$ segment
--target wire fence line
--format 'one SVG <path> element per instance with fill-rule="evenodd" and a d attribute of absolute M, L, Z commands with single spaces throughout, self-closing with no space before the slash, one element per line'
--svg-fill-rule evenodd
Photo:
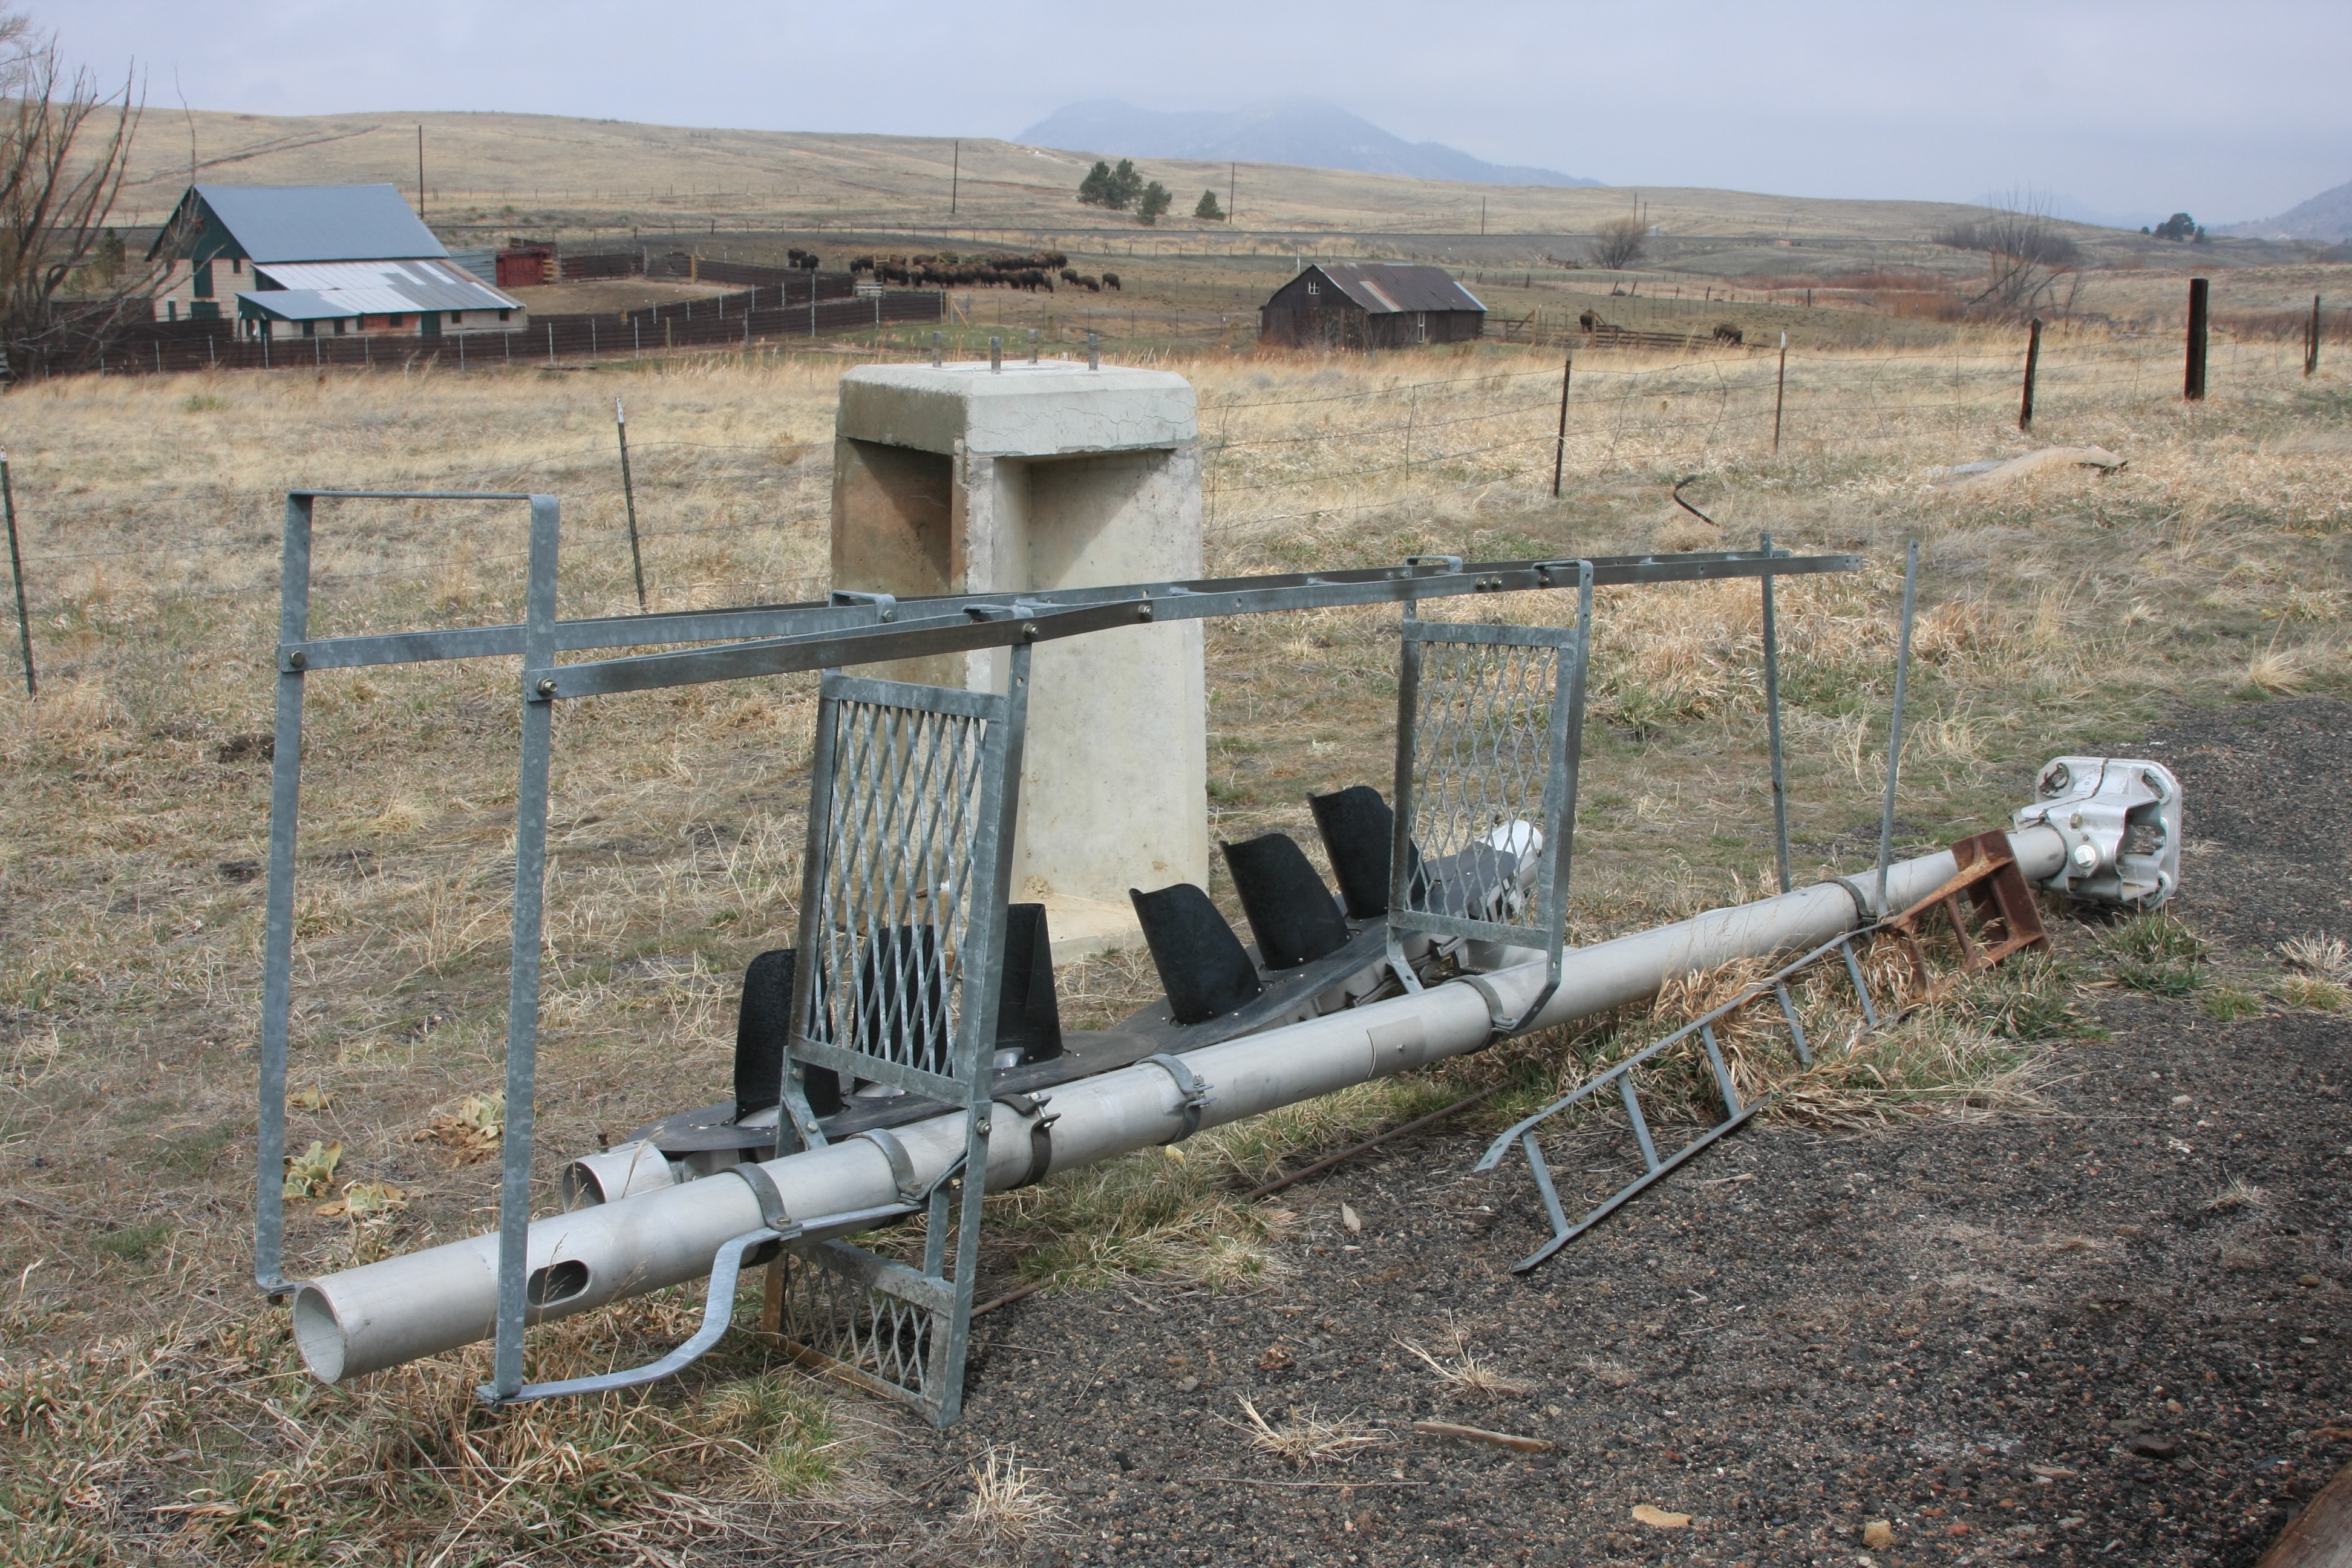
<path fill-rule="evenodd" d="M 1300 523 L 1468 505 L 1486 512 L 1548 502 L 1555 462 L 1571 488 L 1713 468 L 1857 461 L 1931 437 L 1948 449 L 1939 462 L 1968 462 L 2000 438 L 2014 441 L 2023 354 L 1961 345 L 1938 352 L 1791 354 L 1783 380 L 1777 359 L 1722 353 L 1667 357 L 1595 354 L 1574 361 L 1564 435 L 1559 423 L 1560 365 L 1431 376 L 1328 392 L 1311 369 L 1296 396 L 1206 395 L 1200 405 L 1207 528 L 1221 548 Z M 274 597 L 276 544 L 268 529 L 187 535 L 159 526 L 196 500 L 228 510 L 276 505 L 277 497 L 157 482 L 144 501 L 110 502 L 111 526 L 136 538 L 119 548 L 42 549 L 67 535 L 40 521 L 39 497 L 19 495 L 32 535 L 25 559 L 37 619 L 72 612 L 85 600 L 199 604 Z M 831 451 L 824 443 L 725 443 L 656 438 L 634 441 L 639 495 L 723 497 L 735 513 L 719 521 L 640 528 L 646 544 L 688 543 L 718 535 L 762 540 L 761 552 L 819 550 L 830 507 Z M 2179 406 L 2179 357 L 2170 342 L 2045 341 L 2037 379 L 2037 421 L 2045 427 L 2084 415 Z M 615 568 L 622 535 L 596 508 L 615 511 L 623 494 L 615 447 L 596 441 L 408 480 L 445 488 L 517 488 L 514 477 L 568 464 L 560 485 L 584 548 L 566 566 L 593 574 Z M 2291 397 L 2301 381 L 2294 345 L 2216 343 L 2209 369 L 2217 400 Z M 320 587 L 423 577 L 520 559 L 515 551 L 377 565 L 394 538 L 383 533 L 340 561 L 341 544 L 322 543 Z M 135 558 L 171 565 L 192 561 L 175 586 L 77 581 L 92 569 Z M 758 584 L 824 585 L 823 577 L 777 561 L 741 564 Z"/>

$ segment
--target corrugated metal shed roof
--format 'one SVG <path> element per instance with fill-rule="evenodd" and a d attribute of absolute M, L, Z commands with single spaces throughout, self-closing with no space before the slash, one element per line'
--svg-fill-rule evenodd
<path fill-rule="evenodd" d="M 1486 307 L 1441 267 L 1421 264 L 1387 263 L 1380 264 L 1318 264 L 1316 268 L 1352 300 L 1372 313 L 1469 310 L 1484 312 Z"/>
<path fill-rule="evenodd" d="M 445 258 L 448 253 L 417 217 L 396 186 L 386 184 L 357 185 L 249 186 L 199 184 L 194 190 L 255 262 L 347 261 L 391 258 Z"/>
<path fill-rule="evenodd" d="M 277 320 L 294 321 L 355 318 L 363 312 L 354 307 L 315 291 L 305 289 L 241 291 L 237 296 L 240 318 L 252 319 L 265 316 Z"/>
<path fill-rule="evenodd" d="M 266 302 L 261 307 L 282 319 L 310 319 L 284 314 L 278 294 L 297 292 L 317 296 L 351 308 L 328 313 L 390 314 L 420 310 L 478 310 L 522 308 L 520 302 L 445 260 L 414 259 L 269 264 L 257 267 L 257 274 L 281 288 L 241 296 Z"/>

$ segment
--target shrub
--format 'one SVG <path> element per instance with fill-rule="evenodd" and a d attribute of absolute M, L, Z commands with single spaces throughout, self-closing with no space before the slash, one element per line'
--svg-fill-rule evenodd
<path fill-rule="evenodd" d="M 1204 191 L 1195 207 L 1192 215 L 1194 218 L 1205 221 L 1223 221 L 1226 216 L 1213 191 Z"/>

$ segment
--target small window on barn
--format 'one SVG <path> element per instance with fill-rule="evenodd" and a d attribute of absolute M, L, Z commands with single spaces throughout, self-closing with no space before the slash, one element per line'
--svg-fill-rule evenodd
<path fill-rule="evenodd" d="M 316 323 L 312 321 L 303 321 L 301 325 L 303 337 L 316 337 Z"/>
<path fill-rule="evenodd" d="M 402 327 L 404 323 L 404 316 L 398 314 L 394 314 L 386 317 L 386 325 L 391 328 L 397 329 Z"/>
<path fill-rule="evenodd" d="M 192 289 L 195 298 L 209 299 L 214 295 L 214 287 L 212 267 L 209 261 L 194 264 L 192 272 Z"/>
<path fill-rule="evenodd" d="M 1319 295 L 1319 286 L 1318 282 L 1310 279 L 1307 283 L 1306 292 L 1310 295 Z"/>
<path fill-rule="evenodd" d="M 501 322 L 509 321 L 511 316 L 511 310 L 502 309 L 498 311 L 498 318 Z"/>
<path fill-rule="evenodd" d="M 333 330 L 334 335 L 346 335 L 347 322 L 342 319 L 336 319 L 333 323 Z"/>
<path fill-rule="evenodd" d="M 449 315 L 449 323 L 454 326 L 462 323 L 462 311 L 452 311 Z"/>
<path fill-rule="evenodd" d="M 242 275 L 243 269 L 243 258 L 232 258 L 232 275 Z"/>

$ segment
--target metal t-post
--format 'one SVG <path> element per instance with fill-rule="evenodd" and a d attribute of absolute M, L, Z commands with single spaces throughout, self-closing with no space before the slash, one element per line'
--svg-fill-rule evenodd
<path fill-rule="evenodd" d="M 1573 354 L 1571 347 L 1564 361 L 1555 456 L 1555 468 L 1550 493 L 1555 500 L 1560 497 L 1564 469 L 1565 438 L 1568 420 Z"/>
<path fill-rule="evenodd" d="M 530 541 L 525 622 L 509 1015 L 506 1047 L 506 1089 L 499 1221 L 498 1305 L 492 1382 L 477 1390 L 487 1403 L 499 1403 L 522 1388 L 536 1054 L 551 732 L 560 506 L 552 495 L 530 497 Z"/>
<path fill-rule="evenodd" d="M 1780 335 L 1778 367 L 1776 373 L 1776 396 L 1773 423 L 1773 451 L 1777 454 L 1780 448 L 1785 393 L 1785 375 L 1787 353 L 1787 334 L 1784 331 Z"/>
<path fill-rule="evenodd" d="M 1912 643 L 1918 556 L 1918 542 L 1915 538 L 1907 544 L 1897 660 L 1895 680 L 1886 774 L 1876 876 L 1876 918 L 1887 918 L 1887 892 L 1907 679 L 1907 663 Z"/>
<path fill-rule="evenodd" d="M 2210 279 L 2193 277 L 2189 281 L 2184 375 L 2184 400 L 2201 401 L 2206 397 L 2208 353 Z"/>
<path fill-rule="evenodd" d="M 29 623 L 8 459 L 5 451 L 0 449 L 0 505 L 4 505 L 16 614 L 19 625 L 21 654 L 27 696 L 34 699 L 37 694 L 34 656 L 29 635 Z"/>
<path fill-rule="evenodd" d="M 2043 325 L 2042 321 L 2037 317 L 2032 319 L 2023 376 L 2019 428 L 2022 431 L 2031 430 L 2034 411 L 2035 385 Z"/>
<path fill-rule="evenodd" d="M 636 595 L 641 614 L 647 611 L 647 597 L 641 559 L 639 530 L 635 508 L 632 473 L 626 440 L 625 408 L 622 400 L 615 398 L 615 413 L 620 460 L 624 482 L 628 532 Z"/>
<path fill-rule="evenodd" d="M 304 689 L 304 662 L 299 655 L 279 654 L 273 740 L 268 869 L 265 896 L 264 986 L 260 1024 L 260 1079 L 257 1110 L 255 1281 L 273 1297 L 285 1289 L 282 1265 L 285 1107 L 289 1028 L 291 954 Z M 314 498 L 308 495 L 288 495 L 281 561 L 280 643 L 291 645 L 307 641 Z"/>
<path fill-rule="evenodd" d="M 1763 670 L 1768 713 L 1768 728 L 1777 866 L 1780 889 L 1784 894 L 1792 889 L 1790 851 L 1782 729 L 1779 690 L 1775 604 L 1773 578 L 1769 571 L 1760 575 Z M 1769 561 L 1774 552 L 1771 537 L 1768 531 L 1759 534 L 1759 550 Z"/>

